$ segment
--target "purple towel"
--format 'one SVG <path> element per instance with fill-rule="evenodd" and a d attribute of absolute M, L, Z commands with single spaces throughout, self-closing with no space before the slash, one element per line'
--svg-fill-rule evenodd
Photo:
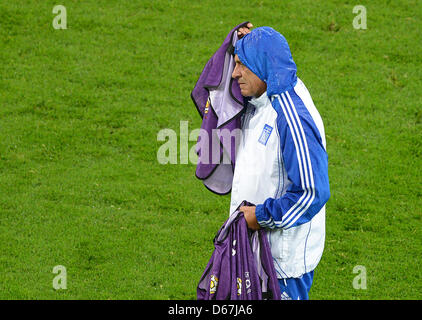
<path fill-rule="evenodd" d="M 206 132 L 206 136 L 199 136 L 196 147 L 198 162 L 196 169 L 196 177 L 201 180 L 208 189 L 217 194 L 226 194 L 230 192 L 232 183 L 235 161 L 235 153 L 236 139 L 234 135 L 230 138 L 235 129 L 240 129 L 240 116 L 244 108 L 244 101 L 237 80 L 231 77 L 234 67 L 234 47 L 237 40 L 237 28 L 247 25 L 247 21 L 237 26 L 230 31 L 223 43 L 206 64 L 191 94 L 192 99 L 202 119 L 201 131 Z M 224 130 L 229 133 L 225 139 L 216 135 L 215 129 Z"/>
<path fill-rule="evenodd" d="M 206 267 L 197 287 L 197 300 L 260 300 L 267 299 L 280 300 L 280 290 L 274 267 L 270 249 L 265 230 L 261 229 L 253 232 L 247 226 L 243 213 L 237 210 L 221 227 L 214 240 L 215 249 Z M 243 205 L 252 205 L 244 201 L 239 207 Z"/>

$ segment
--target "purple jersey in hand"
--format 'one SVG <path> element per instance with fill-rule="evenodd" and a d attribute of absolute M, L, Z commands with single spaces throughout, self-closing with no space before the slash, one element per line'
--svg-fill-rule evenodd
<path fill-rule="evenodd" d="M 265 231 L 262 229 L 255 231 L 248 229 L 243 213 L 237 210 L 223 225 L 218 232 L 214 240 L 215 249 L 202 276 L 197 288 L 197 300 L 245 300 L 280 299 L 280 290 L 275 271 L 269 245 Z M 238 207 L 248 204 L 244 202 Z"/>

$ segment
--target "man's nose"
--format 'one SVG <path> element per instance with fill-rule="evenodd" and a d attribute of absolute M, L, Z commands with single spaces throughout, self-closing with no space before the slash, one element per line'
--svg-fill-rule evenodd
<path fill-rule="evenodd" d="M 237 64 L 236 64 L 234 69 L 232 73 L 232 78 L 238 79 L 240 76 L 240 72 L 239 72 Z"/>

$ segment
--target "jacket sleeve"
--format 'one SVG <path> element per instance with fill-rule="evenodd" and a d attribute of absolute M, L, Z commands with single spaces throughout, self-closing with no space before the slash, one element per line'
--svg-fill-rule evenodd
<path fill-rule="evenodd" d="M 287 187 L 283 195 L 279 199 L 267 198 L 263 204 L 256 205 L 256 215 L 258 222 L 262 227 L 287 229 L 308 222 L 318 213 L 328 200 L 330 196 L 328 176 L 328 163 L 327 154 L 318 129 L 312 117 L 300 100 L 294 103 L 288 93 L 276 96 L 272 102 L 273 106 L 277 112 L 277 123 L 280 141 L 280 147 L 282 159 L 282 164 L 287 174 Z"/>

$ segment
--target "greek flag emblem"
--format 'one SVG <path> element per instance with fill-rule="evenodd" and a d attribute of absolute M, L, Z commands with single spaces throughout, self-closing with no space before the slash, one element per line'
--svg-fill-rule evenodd
<path fill-rule="evenodd" d="M 266 124 L 265 125 L 261 134 L 258 140 L 258 142 L 264 145 L 266 145 L 269 138 L 273 129 L 272 127 Z"/>

